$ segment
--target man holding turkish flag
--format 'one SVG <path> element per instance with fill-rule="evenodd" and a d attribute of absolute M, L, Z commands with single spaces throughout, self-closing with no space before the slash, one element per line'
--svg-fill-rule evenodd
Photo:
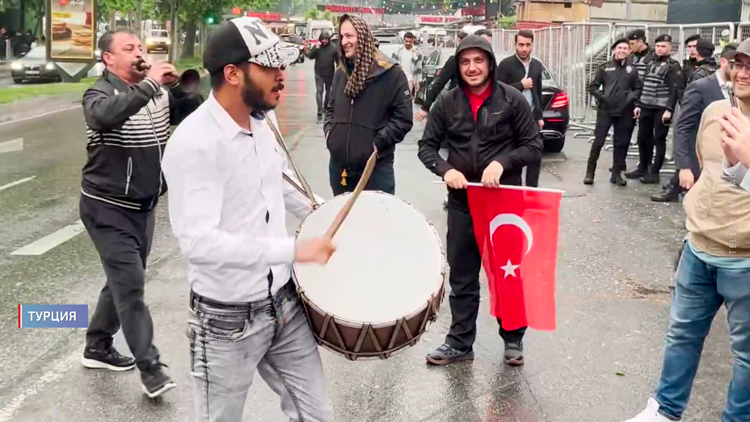
<path fill-rule="evenodd" d="M 505 295 L 499 303 L 504 307 L 497 313 L 501 336 L 505 343 L 505 362 L 512 365 L 523 365 L 523 337 L 527 327 L 510 306 L 505 306 L 508 301 L 517 302 L 525 293 L 507 282 L 527 274 L 528 269 L 520 267 L 523 246 L 532 244 L 534 235 L 511 242 L 502 236 L 524 236 L 526 226 L 517 220 L 527 215 L 513 204 L 486 204 L 481 191 L 476 195 L 469 183 L 481 182 L 488 188 L 498 188 L 502 185 L 521 185 L 523 167 L 542 159 L 542 142 L 529 104 L 518 90 L 495 79 L 496 63 L 491 44 L 481 36 L 469 35 L 461 41 L 456 51 L 456 74 L 460 75 L 458 86 L 439 98 L 431 109 L 423 136 L 419 143 L 419 158 L 427 168 L 444 180 L 449 187 L 448 206 L 447 256 L 450 267 L 450 304 L 452 323 L 444 344 L 426 356 L 428 363 L 444 365 L 474 359 L 473 344 L 476 338 L 476 323 L 480 300 L 479 276 L 482 263 L 482 254 L 479 247 L 497 246 L 493 251 L 503 253 L 493 256 L 489 273 L 497 277 L 499 266 L 505 266 L 503 282 L 495 290 Z M 447 161 L 438 152 L 443 142 L 447 144 L 448 154 Z M 501 216 L 499 221 L 488 214 L 498 210 Z M 478 243 L 475 237 L 475 226 L 482 242 Z M 487 236 L 491 226 L 496 227 L 491 236 Z M 495 208 L 495 205 L 507 205 L 507 209 Z M 473 202 L 481 201 L 481 209 Z M 506 252 L 501 245 L 509 245 Z M 516 217 L 504 215 L 515 213 Z"/>

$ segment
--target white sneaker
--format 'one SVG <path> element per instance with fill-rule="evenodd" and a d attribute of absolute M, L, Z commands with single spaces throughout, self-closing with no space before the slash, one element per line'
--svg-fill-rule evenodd
<path fill-rule="evenodd" d="M 659 407 L 659 403 L 653 398 L 649 398 L 647 408 L 635 417 L 624 422 L 681 422 L 679 421 L 673 421 L 658 413 Z"/>

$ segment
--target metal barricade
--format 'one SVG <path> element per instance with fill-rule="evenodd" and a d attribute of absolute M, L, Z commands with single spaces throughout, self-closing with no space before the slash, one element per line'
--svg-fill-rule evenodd
<path fill-rule="evenodd" d="M 749 38 L 750 38 L 750 22 L 743 22 L 738 25 L 736 36 L 736 40 L 737 42 L 741 42 Z"/>
<path fill-rule="evenodd" d="M 593 126 L 587 125 L 595 121 L 595 111 L 591 106 L 591 97 L 587 88 L 589 83 L 594 76 L 598 66 L 609 60 L 611 52 L 610 47 L 612 40 L 612 25 L 604 23 L 578 23 L 574 24 L 564 24 L 562 32 L 563 62 L 560 84 L 568 92 L 570 112 L 571 125 L 588 130 L 593 130 Z"/>
<path fill-rule="evenodd" d="M 725 44 L 731 42 L 735 36 L 735 27 L 734 23 L 728 22 L 722 23 L 695 24 L 687 25 L 682 25 L 682 37 L 680 41 L 683 46 L 684 44 L 684 40 L 691 36 L 691 35 L 698 34 L 703 38 L 712 41 L 719 52 Z"/>
<path fill-rule="evenodd" d="M 514 44 L 515 46 L 515 35 L 519 30 L 497 29 L 492 30 L 493 34 L 492 44 L 494 52 L 497 54 L 506 55 L 514 53 L 515 51 Z"/>

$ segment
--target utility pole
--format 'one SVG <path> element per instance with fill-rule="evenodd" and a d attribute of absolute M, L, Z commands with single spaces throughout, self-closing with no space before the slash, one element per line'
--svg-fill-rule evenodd
<path fill-rule="evenodd" d="M 179 40 L 176 36 L 177 16 L 177 0 L 171 0 L 170 5 L 170 39 L 171 43 L 169 47 L 169 62 L 172 63 L 176 62 L 178 60 L 177 53 L 178 48 Z"/>

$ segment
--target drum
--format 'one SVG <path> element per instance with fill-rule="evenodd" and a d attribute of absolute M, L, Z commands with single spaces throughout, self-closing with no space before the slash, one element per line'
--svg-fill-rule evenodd
<path fill-rule="evenodd" d="M 438 233 L 421 212 L 406 202 L 389 194 L 373 191 L 363 191 L 333 240 L 337 250 L 326 265 L 299 263 L 293 264 L 293 278 L 297 286 L 300 298 L 318 344 L 351 360 L 389 358 L 399 351 L 416 344 L 437 316 L 444 297 L 445 256 Z M 351 194 L 344 194 L 325 202 L 305 218 L 297 232 L 298 240 L 323 236 Z"/>

